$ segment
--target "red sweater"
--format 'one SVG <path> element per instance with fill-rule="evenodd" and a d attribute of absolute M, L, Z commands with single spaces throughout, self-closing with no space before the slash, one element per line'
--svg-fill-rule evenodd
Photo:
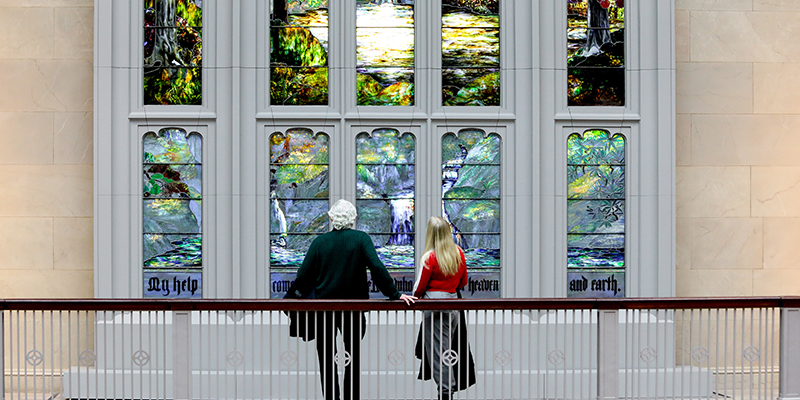
<path fill-rule="evenodd" d="M 461 262 L 457 272 L 453 276 L 445 277 L 440 269 L 434 252 L 432 252 L 423 267 L 416 290 L 415 289 L 414 295 L 421 298 L 427 291 L 437 291 L 442 292 L 455 293 L 457 289 L 462 289 L 467 285 L 468 281 L 465 258 L 463 251 L 459 247 L 459 251 L 461 258 Z"/>

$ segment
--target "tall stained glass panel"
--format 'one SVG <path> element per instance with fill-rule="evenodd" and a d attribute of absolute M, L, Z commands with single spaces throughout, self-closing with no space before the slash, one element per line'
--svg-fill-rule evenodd
<path fill-rule="evenodd" d="M 415 264 L 414 254 L 415 228 L 414 210 L 415 184 L 415 139 L 411 133 L 401 134 L 397 129 L 377 129 L 370 134 L 363 132 L 358 135 L 356 140 L 357 162 L 356 190 L 357 228 L 369 234 L 383 263 L 389 268 L 398 268 L 413 269 Z"/>
<path fill-rule="evenodd" d="M 568 75 L 568 106 L 625 106 L 625 33 L 624 0 L 566 0 L 568 10 L 567 55 Z"/>
<path fill-rule="evenodd" d="M 279 272 L 283 267 L 293 270 L 301 265 L 306 252 L 311 243 L 318 235 L 328 232 L 329 180 L 328 136 L 321 133 L 315 134 L 309 129 L 300 128 L 288 130 L 284 133 L 274 133 L 270 140 L 270 267 Z"/>
<path fill-rule="evenodd" d="M 567 141 L 568 162 L 567 166 L 568 180 L 567 218 L 568 232 L 568 293 L 570 297 L 624 297 L 625 267 L 625 138 L 619 134 L 612 134 L 604 130 L 589 130 L 581 134 L 571 134 Z"/>
<path fill-rule="evenodd" d="M 414 0 L 392 1 L 357 0 L 356 34 L 357 38 L 357 106 L 414 106 L 415 27 L 414 10 Z"/>
<path fill-rule="evenodd" d="M 470 1 L 466 0 L 442 0 L 442 100 L 444 106 L 500 106 L 500 69 L 499 0 Z"/>
<path fill-rule="evenodd" d="M 442 215 L 451 225 L 456 243 L 464 250 L 468 269 L 473 270 L 500 270 L 500 186 L 501 139 L 497 134 L 486 135 L 484 131 L 475 129 L 461 130 L 457 135 L 450 133 L 442 138 Z"/>
<path fill-rule="evenodd" d="M 329 96 L 328 73 L 328 0 L 270 0 L 270 19 L 271 23 L 270 36 L 270 104 L 275 105 L 327 105 Z"/>
<path fill-rule="evenodd" d="M 200 297 L 199 285 L 190 290 L 175 284 L 176 280 L 188 280 L 190 289 L 192 279 L 197 286 L 202 271 L 202 140 L 199 134 L 188 134 L 183 129 L 169 128 L 146 134 L 143 141 L 143 268 L 145 275 L 145 297 Z M 166 279 L 169 283 L 166 290 L 158 283 Z"/>
<path fill-rule="evenodd" d="M 200 105 L 202 101 L 202 0 L 144 0 L 144 105 Z"/>

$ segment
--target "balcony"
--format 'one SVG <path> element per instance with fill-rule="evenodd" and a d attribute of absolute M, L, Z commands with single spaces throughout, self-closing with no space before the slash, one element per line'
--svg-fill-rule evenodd
<path fill-rule="evenodd" d="M 791 338 L 800 331 L 800 298 L 758 298 L 577 300 L 573 299 L 423 300 L 410 307 L 399 301 L 251 300 L 0 300 L 1 355 L 5 374 L 0 390 L 7 399 L 323 399 L 315 342 L 289 336 L 289 311 L 330 311 L 330 313 L 304 313 L 309 322 L 326 323 L 325 319 L 352 313 L 365 315 L 365 334 L 361 344 L 361 382 L 359 387 L 362 399 L 429 399 L 438 396 L 435 383 L 416 379 L 421 362 L 413 354 L 424 312 L 462 311 L 467 328 L 457 331 L 465 335 L 475 364 L 475 384 L 452 397 L 458 399 L 673 399 L 800 399 L 800 341 Z M 340 335 L 334 360 L 340 371 L 352 361 L 343 348 Z M 453 367 L 448 357 L 442 358 L 442 370 Z"/>

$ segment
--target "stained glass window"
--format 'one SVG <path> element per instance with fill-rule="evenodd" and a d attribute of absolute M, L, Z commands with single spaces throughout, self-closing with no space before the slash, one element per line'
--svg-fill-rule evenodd
<path fill-rule="evenodd" d="M 568 9 L 567 51 L 568 55 L 568 106 L 623 106 L 625 102 L 625 47 L 624 0 L 566 0 Z"/>
<path fill-rule="evenodd" d="M 500 267 L 500 186 L 501 139 L 497 134 L 486 135 L 484 131 L 476 129 L 461 130 L 457 135 L 450 133 L 442 138 L 442 215 L 451 225 L 456 243 L 464 250 L 467 266 L 471 269 L 496 269 Z"/>
<path fill-rule="evenodd" d="M 199 286 L 187 296 L 185 285 L 182 296 L 173 279 L 180 280 L 190 279 L 196 282 L 202 270 L 202 140 L 199 134 L 188 134 L 183 129 L 169 128 L 146 134 L 143 140 L 143 253 L 145 278 L 145 297 L 200 297 Z M 154 278 L 163 280 L 165 276 L 169 277 L 171 291 L 156 290 L 148 280 Z"/>
<path fill-rule="evenodd" d="M 328 76 L 328 0 L 272 0 L 270 4 L 271 37 L 270 60 L 270 99 L 272 105 L 327 105 L 329 92 Z"/>
<path fill-rule="evenodd" d="M 414 12 L 414 0 L 388 1 L 357 0 L 356 34 L 357 38 L 357 105 L 366 106 L 388 105 L 393 106 L 414 106 L 415 25 Z"/>
<path fill-rule="evenodd" d="M 144 0 L 144 105 L 200 105 L 202 101 L 202 0 Z"/>
<path fill-rule="evenodd" d="M 401 134 L 397 129 L 377 129 L 370 134 L 363 132 L 358 135 L 356 141 L 357 160 L 356 195 L 356 205 L 358 213 L 357 228 L 369 234 L 383 263 L 389 268 L 406 268 L 413 269 L 415 264 L 414 254 L 415 226 L 414 212 L 415 182 L 415 139 L 411 133 Z"/>
<path fill-rule="evenodd" d="M 567 222 L 568 228 L 568 293 L 570 297 L 624 297 L 625 251 L 625 138 L 619 134 L 612 135 L 606 130 L 589 130 L 581 134 L 571 134 L 567 140 L 568 174 Z"/>
<path fill-rule="evenodd" d="M 472 1 L 458 0 L 442 0 L 442 100 L 444 106 L 500 106 L 499 0 Z"/>
<path fill-rule="evenodd" d="M 328 136 L 324 134 L 315 134 L 309 129 L 291 129 L 283 133 L 275 133 L 270 137 L 270 265 L 274 268 L 296 268 L 300 266 L 311 242 L 320 234 L 328 232 L 329 185 Z"/>

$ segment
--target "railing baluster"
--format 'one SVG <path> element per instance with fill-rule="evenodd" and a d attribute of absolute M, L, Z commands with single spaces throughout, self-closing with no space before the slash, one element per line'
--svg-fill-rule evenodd
<path fill-rule="evenodd" d="M 780 367 L 779 398 L 783 400 L 800 399 L 800 363 L 800 342 L 796 338 L 797 333 L 800 332 L 800 308 L 796 308 L 782 307 L 780 315 Z"/>
<path fill-rule="evenodd" d="M 616 400 L 618 397 L 619 366 L 618 353 L 618 339 L 619 329 L 618 310 L 599 310 L 598 321 L 598 338 L 597 342 L 598 366 L 598 400 Z"/>
<path fill-rule="evenodd" d="M 191 389 L 191 320 L 190 313 L 186 311 L 174 311 L 172 316 L 173 334 L 173 398 L 177 400 L 192 400 Z"/>
<path fill-rule="evenodd" d="M 4 332 L 5 324 L 5 316 L 6 312 L 0 307 L 0 400 L 5 400 L 5 351 L 5 336 Z M 9 343 L 9 347 L 13 344 Z"/>

